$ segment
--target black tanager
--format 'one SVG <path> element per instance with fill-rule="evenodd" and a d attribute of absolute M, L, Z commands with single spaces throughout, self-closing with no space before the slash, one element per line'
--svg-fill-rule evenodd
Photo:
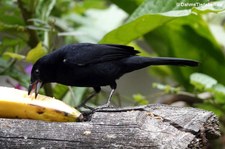
<path fill-rule="evenodd" d="M 105 106 L 109 106 L 111 98 L 117 86 L 116 81 L 118 79 L 123 75 L 130 72 L 149 66 L 154 65 L 167 65 L 190 66 L 197 66 L 198 62 L 192 60 L 177 58 L 158 57 L 154 58 L 148 57 L 142 57 L 137 55 L 139 52 L 132 47 L 123 45 L 111 44 L 100 44 L 82 43 L 76 44 L 67 45 L 49 54 L 44 56 L 37 61 L 33 66 L 31 74 L 31 83 L 28 90 L 29 95 L 33 89 L 37 97 L 39 89 L 43 84 L 53 82 L 71 86 L 86 87 L 94 87 L 94 92 L 84 101 L 83 105 L 88 100 L 95 95 L 100 92 L 101 86 L 105 86 L 109 85 L 112 89 L 107 102 Z"/>

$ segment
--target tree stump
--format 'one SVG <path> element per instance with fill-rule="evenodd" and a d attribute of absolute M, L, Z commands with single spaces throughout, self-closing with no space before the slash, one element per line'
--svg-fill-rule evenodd
<path fill-rule="evenodd" d="M 151 148 L 155 149 L 162 148 L 168 149 L 173 148 L 177 148 L 181 149 L 186 148 L 202 148 L 207 145 L 208 140 L 214 139 L 220 136 L 217 117 L 211 112 L 193 108 L 176 107 L 155 104 L 135 108 L 107 109 L 99 110 L 88 116 L 90 121 L 80 122 L 70 122 L 66 123 L 54 122 L 47 122 L 34 120 L 10 119 L 0 119 L 0 144 L 1 148 L 33 148 L 31 149 L 64 148 Z"/>

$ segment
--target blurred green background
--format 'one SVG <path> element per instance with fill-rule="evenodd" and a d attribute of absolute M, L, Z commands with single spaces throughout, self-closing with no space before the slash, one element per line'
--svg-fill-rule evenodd
<path fill-rule="evenodd" d="M 172 67 L 163 66 L 151 67 L 128 74 L 122 77 L 118 82 L 118 88 L 113 100 L 113 104 L 117 106 L 136 105 L 155 103 L 162 103 L 183 106 L 191 106 L 201 108 L 212 111 L 218 115 L 220 119 L 222 132 L 224 132 L 225 120 L 225 52 L 225 1 L 220 0 L 154 0 L 52 0 L 0 0 L 0 80 L 1 86 L 7 86 L 27 90 L 29 83 L 30 72 L 32 65 L 37 59 L 50 52 L 66 44 L 85 42 L 98 43 L 112 43 L 129 45 L 140 51 L 143 56 L 152 56 L 177 57 L 197 60 L 201 63 L 198 68 L 182 67 Z M 53 83 L 44 86 L 40 93 L 53 96 L 73 106 L 78 105 L 93 90 L 90 88 L 69 87 L 62 85 Z M 106 87 L 97 97 L 90 101 L 90 105 L 95 106 L 105 103 L 110 89 Z M 225 142 L 225 138 L 221 137 L 216 143 L 218 148 Z"/>

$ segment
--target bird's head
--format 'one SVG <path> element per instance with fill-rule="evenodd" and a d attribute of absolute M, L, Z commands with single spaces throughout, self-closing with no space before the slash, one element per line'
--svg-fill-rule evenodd
<path fill-rule="evenodd" d="M 54 65 L 51 64 L 48 57 L 45 56 L 41 58 L 33 65 L 33 67 L 31 71 L 31 75 L 30 84 L 28 90 L 28 95 L 30 95 L 33 90 L 35 94 L 35 98 L 37 97 L 39 90 L 44 84 L 49 82 L 53 82 L 52 79 L 54 79 Z"/>
<path fill-rule="evenodd" d="M 39 90 L 42 86 L 43 84 L 42 77 L 43 73 L 42 70 L 41 59 L 39 59 L 33 66 L 31 73 L 30 85 L 29 86 L 28 91 L 28 95 L 30 95 L 33 90 L 35 93 L 35 98 L 37 97 Z"/>

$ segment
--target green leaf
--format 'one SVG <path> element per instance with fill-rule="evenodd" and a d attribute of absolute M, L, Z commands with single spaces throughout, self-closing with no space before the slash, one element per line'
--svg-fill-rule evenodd
<path fill-rule="evenodd" d="M 57 99 L 63 99 L 63 97 L 67 94 L 68 90 L 68 87 L 64 85 L 60 84 L 56 84 L 54 87 L 53 97 L 55 97 Z"/>
<path fill-rule="evenodd" d="M 210 91 L 214 94 L 215 98 L 214 96 L 216 102 L 219 103 L 223 103 L 224 105 L 225 101 L 225 86 L 221 84 L 217 84 L 213 86 Z"/>
<path fill-rule="evenodd" d="M 13 58 L 19 60 L 25 59 L 25 56 L 23 55 L 11 52 L 4 52 L 3 56 L 7 56 L 11 58 Z"/>
<path fill-rule="evenodd" d="M 101 0 L 86 0 L 84 1 L 76 1 L 75 4 L 74 10 L 77 14 L 78 13 L 82 14 L 91 9 L 102 9 L 106 8 L 107 4 L 107 1 Z"/>
<path fill-rule="evenodd" d="M 159 27 L 168 23 L 173 20 L 187 16 L 192 15 L 196 15 L 196 9 L 176 10 L 176 6 L 176 2 L 171 2 L 173 3 L 172 5 L 170 1 L 156 1 L 152 2 L 147 0 L 144 4 L 140 6 L 140 11 L 139 9 L 133 13 L 131 17 L 128 19 L 127 23 L 112 31 L 105 35 L 100 42 L 101 43 L 113 43 L 126 44 L 137 38 L 138 38 L 151 31 Z M 156 10 L 153 11 L 151 8 L 154 7 L 151 5 L 156 3 L 161 3 L 161 5 L 154 5 L 155 6 L 157 6 Z M 169 5 L 167 9 L 165 10 L 158 10 L 158 6 L 162 8 L 167 7 L 167 5 Z M 210 8 L 207 10 L 215 11 L 216 9 L 215 8 L 211 10 Z M 205 11 L 205 9 L 203 10 L 199 9 L 198 13 L 199 12 Z M 172 10 L 174 11 L 171 11 L 165 12 L 167 10 Z M 188 2 L 187 0 L 183 0 L 184 2 Z M 222 11 L 220 8 L 218 11 Z M 166 13 L 161 13 L 159 12 L 164 12 Z M 225 2 L 221 2 L 222 4 Z M 194 22 L 190 22 L 188 23 L 192 23 Z M 174 7 L 175 11 L 173 8 Z"/>
<path fill-rule="evenodd" d="M 154 14 L 156 15 L 145 15 L 136 19 L 136 20 L 126 24 L 110 32 L 104 36 L 100 43 L 113 43 L 122 44 L 126 44 L 137 38 L 138 38 L 162 25 L 174 19 L 173 17 L 169 17 L 160 15 L 158 14 Z"/>
<path fill-rule="evenodd" d="M 144 96 L 140 94 L 135 94 L 134 93 L 133 98 L 138 104 L 143 105 L 147 105 L 149 103 L 145 96 Z"/>
<path fill-rule="evenodd" d="M 76 106 L 80 104 L 82 99 L 83 98 L 85 93 L 87 90 L 87 88 L 81 87 L 71 87 L 70 91 L 69 91 L 65 97 L 64 99 L 63 97 L 63 101 L 68 104 L 72 106 Z"/>
<path fill-rule="evenodd" d="M 201 4 L 204 4 L 199 6 L 201 7 L 195 8 L 196 7 L 192 8 L 192 11 L 197 13 L 200 14 L 207 14 L 211 12 L 219 13 L 220 12 L 224 10 L 225 10 L 225 3 L 222 1 L 217 1 L 209 3 L 209 1 L 205 1 L 207 2 Z"/>
<path fill-rule="evenodd" d="M 205 5 L 208 4 L 208 0 L 169 0 L 171 1 L 165 0 L 145 0 L 135 11 L 128 20 L 128 22 L 134 20 L 139 17 L 148 14 L 152 14 L 163 13 L 168 15 L 169 16 L 183 16 L 188 15 L 193 12 L 199 14 L 213 12 L 218 12 L 222 11 L 225 7 L 223 2 L 211 2 L 210 5 Z M 175 11 L 177 10 L 185 10 L 183 11 Z"/>
<path fill-rule="evenodd" d="M 111 2 L 112 2 L 122 9 L 129 14 L 133 13 L 134 11 L 144 0 L 125 0 L 127 1 L 123 0 L 111 0 Z M 129 6 L 128 4 L 129 1 Z"/>
<path fill-rule="evenodd" d="M 39 2 L 36 9 L 37 14 L 39 15 L 41 19 L 47 21 L 48 17 L 49 17 L 52 10 L 53 9 L 56 2 L 56 0 L 52 0 L 48 1 L 44 0 L 39 0 Z"/>
<path fill-rule="evenodd" d="M 85 94 L 87 90 L 87 88 L 83 87 L 77 87 L 73 90 L 76 98 L 75 104 L 77 105 L 80 104 L 83 99 Z"/>
<path fill-rule="evenodd" d="M 153 1 L 151 6 L 150 2 L 145 1 L 147 6 L 142 5 L 145 8 L 135 11 L 127 22 L 127 23 L 114 30 L 110 32 L 104 36 L 100 43 L 111 43 L 126 44 L 140 37 L 144 36 L 145 40 L 154 51 L 160 56 L 165 56 L 186 58 L 204 61 L 199 67 L 195 69 L 191 68 L 171 67 L 170 75 L 183 85 L 186 89 L 190 89 L 191 87 L 188 82 L 189 82 L 189 75 L 198 69 L 200 70 L 204 70 L 204 72 L 219 79 L 218 80 L 224 83 L 225 70 L 223 68 L 225 64 L 225 58 L 220 46 L 213 36 L 206 21 L 202 17 L 201 13 L 206 11 L 215 12 L 219 11 L 222 12 L 221 8 L 212 7 L 207 7 L 203 9 L 201 7 L 194 9 L 191 7 L 181 8 L 177 8 L 176 4 L 181 2 L 185 3 L 195 3 L 195 1 L 189 1 L 181 0 L 183 1 Z M 224 8 L 225 1 L 220 1 L 222 8 Z M 221 73 L 216 73 L 216 70 L 221 70 Z M 208 1 L 200 1 L 203 3 Z M 162 74 L 158 73 L 158 77 Z M 164 4 L 159 5 L 160 2 Z M 162 9 L 166 7 L 166 10 Z M 159 67 L 155 69 L 161 69 Z M 196 9 L 199 10 L 197 13 Z M 182 9 L 184 10 L 177 10 Z M 166 11 L 171 10 L 173 11 Z"/>
<path fill-rule="evenodd" d="M 152 87 L 153 85 L 153 88 L 158 88 L 156 89 L 162 90 L 167 93 L 178 93 L 181 89 L 180 88 L 176 88 L 169 85 L 165 85 L 158 83 L 153 83 Z"/>
<path fill-rule="evenodd" d="M 203 91 L 209 89 L 213 87 L 213 85 L 217 84 L 217 80 L 216 80 L 213 78 L 205 74 L 199 73 L 193 73 L 192 75 L 191 73 L 190 79 L 190 83 L 196 87 L 194 88 L 196 88 Z"/>
<path fill-rule="evenodd" d="M 47 50 L 43 47 L 41 42 L 39 42 L 37 46 L 29 51 L 26 57 L 26 61 L 29 62 L 34 63 L 40 58 L 46 54 L 47 54 Z"/>
<path fill-rule="evenodd" d="M 14 3 L 9 4 L 5 3 L 6 4 L 1 4 L 0 15 L 1 13 L 0 18 L 0 22 L 4 22 L 5 24 L 18 25 L 23 25 L 24 23 L 23 18 L 22 20 L 22 15 L 20 15 L 20 11 L 18 7 L 14 7 L 16 6 L 12 4 Z"/>
<path fill-rule="evenodd" d="M 128 22 L 132 21 L 144 15 L 150 14 L 154 14 L 161 13 L 174 10 L 178 10 L 176 8 L 176 1 L 170 0 L 171 1 L 165 0 L 145 0 L 133 13 L 129 18 L 127 21 Z"/>
<path fill-rule="evenodd" d="M 0 20 L 0 31 L 15 32 L 24 32 L 25 33 L 26 28 L 23 26 L 15 24 L 16 25 L 12 24 L 14 25 L 8 24 L 4 23 L 6 22 L 1 22 Z"/>
<path fill-rule="evenodd" d="M 187 58 L 196 60 L 200 62 L 199 66 L 194 68 L 186 67 L 185 68 L 181 67 L 170 67 L 172 70 L 170 75 L 174 78 L 180 83 L 185 86 L 186 89 L 190 88 L 189 83 L 189 75 L 195 71 L 199 70 L 212 76 L 222 83 L 225 83 L 224 77 L 225 75 L 225 71 L 223 68 L 225 64 L 225 59 L 224 55 L 221 50 L 221 47 L 215 39 L 209 29 L 206 22 L 200 17 L 202 16 L 190 15 L 188 16 L 179 18 L 174 20 L 169 23 L 158 28 L 144 36 L 147 42 L 154 50 L 158 55 L 158 56 Z M 220 70 L 220 73 L 217 73 L 217 70 Z M 158 66 L 157 69 L 161 69 Z M 160 76 L 160 72 L 158 75 Z"/>

